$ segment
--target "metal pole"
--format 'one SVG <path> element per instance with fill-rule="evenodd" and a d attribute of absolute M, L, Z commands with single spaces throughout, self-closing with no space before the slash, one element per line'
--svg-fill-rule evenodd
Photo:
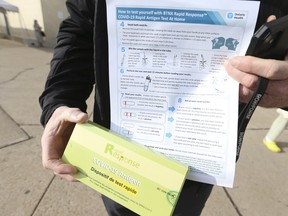
<path fill-rule="evenodd" d="M 4 14 L 4 18 L 6 26 L 6 29 L 8 36 L 12 36 L 11 35 L 9 27 L 9 24 L 6 12 L 2 13 Z"/>

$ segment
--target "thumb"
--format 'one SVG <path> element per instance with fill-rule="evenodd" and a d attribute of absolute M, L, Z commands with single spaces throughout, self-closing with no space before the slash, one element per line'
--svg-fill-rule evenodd
<path fill-rule="evenodd" d="M 70 118 L 71 116 L 71 120 L 72 122 L 74 118 L 75 122 L 80 123 L 82 123 L 88 120 L 89 118 L 88 114 L 85 113 L 79 110 L 75 111 L 72 111 L 71 115 Z"/>
<path fill-rule="evenodd" d="M 88 114 L 83 112 L 78 108 L 68 108 L 66 107 L 64 111 L 64 112 L 59 111 L 62 113 L 62 117 L 59 117 L 62 119 L 69 122 L 78 123 L 82 123 L 88 120 L 89 118 Z"/>
<path fill-rule="evenodd" d="M 267 22 L 272 22 L 270 21 L 276 20 L 276 16 L 275 15 L 271 15 L 267 18 Z"/>
<path fill-rule="evenodd" d="M 287 73 L 288 63 L 287 61 L 282 61 L 270 59 L 263 59 L 251 56 L 237 56 L 232 58 L 226 64 L 226 65 L 230 65 L 234 68 L 244 72 L 247 73 L 252 74 L 270 79 L 272 80 L 287 79 L 288 75 Z"/>

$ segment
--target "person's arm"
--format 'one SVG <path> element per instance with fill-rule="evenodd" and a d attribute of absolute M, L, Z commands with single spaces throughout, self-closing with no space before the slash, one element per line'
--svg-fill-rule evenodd
<path fill-rule="evenodd" d="M 54 55 L 51 64 L 51 68 L 46 83 L 45 88 L 39 99 L 40 104 L 43 111 L 41 117 L 41 122 L 44 126 L 56 108 L 60 106 L 77 107 L 85 113 L 87 107 L 86 102 L 93 88 L 94 80 L 93 42 L 93 31 L 94 9 L 95 11 L 94 1 L 90 0 L 83 1 L 71 0 L 67 0 L 67 8 L 71 16 L 61 23 L 57 39 L 57 43 L 54 50 Z"/>
<path fill-rule="evenodd" d="M 75 181 L 70 175 L 77 172 L 76 168 L 62 162 L 61 158 L 76 123 L 81 123 L 87 120 L 88 116 L 85 112 L 87 107 L 86 100 L 89 96 L 92 90 L 94 82 L 93 37 L 94 1 L 90 0 L 68 0 L 66 5 L 71 16 L 61 24 L 58 36 L 53 58 L 51 62 L 51 69 L 46 82 L 45 88 L 39 99 L 41 106 L 43 110 L 41 118 L 41 122 L 45 127 L 41 140 L 42 150 L 42 162 L 44 167 L 51 170 L 57 175 L 69 181 Z"/>

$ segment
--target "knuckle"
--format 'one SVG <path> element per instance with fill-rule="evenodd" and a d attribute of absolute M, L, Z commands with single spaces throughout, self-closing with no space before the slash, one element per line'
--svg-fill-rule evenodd
<path fill-rule="evenodd" d="M 274 77 L 276 73 L 280 70 L 280 65 L 279 65 L 277 60 L 270 60 L 268 65 L 267 66 L 265 71 L 264 72 L 264 73 L 266 77 L 271 79 L 272 78 Z"/>
<path fill-rule="evenodd" d="M 244 79 L 245 86 L 249 89 L 255 89 L 257 87 L 258 81 L 258 77 L 254 76 L 247 76 L 245 80 Z"/>

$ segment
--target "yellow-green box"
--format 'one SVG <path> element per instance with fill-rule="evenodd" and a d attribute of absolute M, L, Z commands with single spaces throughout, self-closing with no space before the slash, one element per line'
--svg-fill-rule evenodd
<path fill-rule="evenodd" d="M 167 216 L 172 215 L 175 206 L 186 177 L 188 167 L 157 152 L 152 151 L 148 148 L 130 141 L 91 122 L 81 124 L 77 124 L 75 127 L 62 158 L 64 162 L 71 164 L 78 168 L 78 173 L 74 177 L 83 183 L 124 206 L 141 215 Z"/>

